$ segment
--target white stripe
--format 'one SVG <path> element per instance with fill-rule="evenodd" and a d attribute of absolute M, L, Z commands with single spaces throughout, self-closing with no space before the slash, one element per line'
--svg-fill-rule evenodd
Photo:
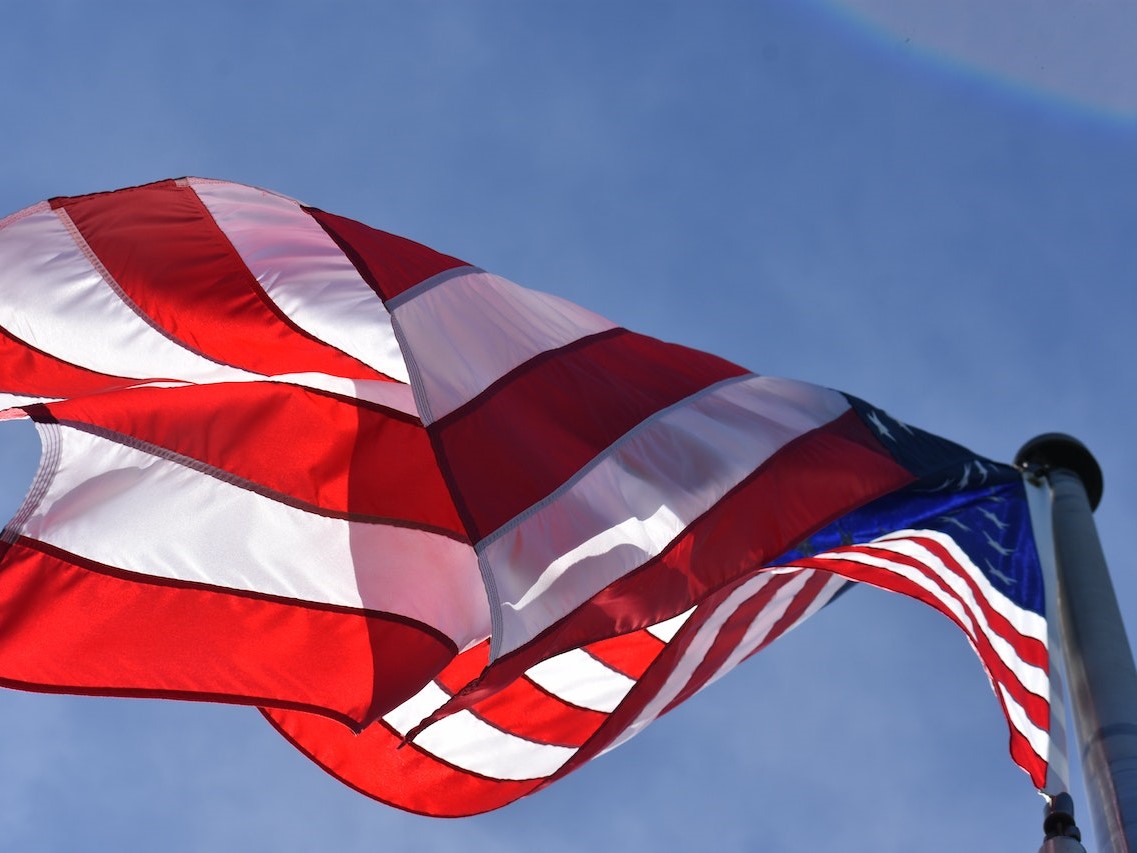
<path fill-rule="evenodd" d="M 510 780 L 540 779 L 550 775 L 562 767 L 578 750 L 574 748 L 538 743 L 514 736 L 489 725 L 468 711 L 460 711 L 433 724 L 416 736 L 413 743 L 441 760 L 468 771 L 492 778 Z M 385 716 L 384 720 L 402 736 L 451 698 L 432 681 L 414 697 Z"/>
<path fill-rule="evenodd" d="M 0 325 L 22 340 L 52 356 L 93 371 L 124 377 L 171 379 L 198 382 L 237 381 L 258 378 L 254 374 L 217 364 L 175 343 L 141 318 L 104 280 L 54 211 L 44 209 L 8 223 L 0 232 Z"/>
<path fill-rule="evenodd" d="M 56 398 L 0 393 L 0 411 L 15 407 L 24 406 L 37 403 L 43 403 L 56 401 L 61 398 Z M 13 417 L 27 417 L 22 413 L 17 413 Z"/>
<path fill-rule="evenodd" d="M 686 611 L 676 616 L 645 629 L 651 634 L 664 643 L 669 643 L 694 612 L 696 608 L 692 607 Z"/>
<path fill-rule="evenodd" d="M 636 717 L 604 751 L 610 751 L 635 736 L 660 715 L 664 710 L 683 690 L 712 647 L 722 627 L 735 612 L 772 580 L 771 572 L 757 575 L 735 589 L 706 619 L 703 624 L 699 626 L 683 654 L 658 691 Z M 783 605 L 783 610 L 790 603 L 787 599 Z"/>
<path fill-rule="evenodd" d="M 1007 640 L 989 625 L 981 608 L 962 579 L 932 552 L 909 540 L 902 542 L 889 542 L 890 549 L 913 557 L 951 588 L 956 595 L 950 595 L 924 573 L 906 564 L 855 551 L 818 554 L 816 558 L 836 561 L 845 560 L 882 569 L 909 580 L 924 590 L 942 605 L 942 609 L 955 615 L 970 638 L 975 641 L 980 633 L 988 640 L 995 654 L 1008 668 L 1029 692 L 1048 698 L 1048 678 L 1045 670 L 1023 660 Z M 878 540 L 871 544 L 879 548 L 886 544 Z M 920 531 L 918 535 L 925 535 L 933 531 Z"/>
<path fill-rule="evenodd" d="M 325 517 L 294 508 L 172 461 L 65 426 L 37 423 L 47 458 L 49 448 L 59 448 L 59 460 L 52 470 L 42 470 L 32 491 L 43 493 L 18 532 L 99 563 L 142 574 L 314 602 L 375 609 L 419 620 L 450 636 L 459 648 L 488 635 L 489 625 L 484 592 L 474 553 L 468 545 L 426 531 Z"/>
<path fill-rule="evenodd" d="M 273 193 L 232 183 L 189 179 L 190 184 L 270 299 L 300 328 L 394 379 L 407 383 L 408 376 L 385 305 L 327 233 L 295 201 Z"/>
<path fill-rule="evenodd" d="M 570 704 L 596 711 L 612 713 L 634 685 L 635 681 L 603 664 L 581 649 L 575 649 L 544 661 L 527 670 L 526 675 L 544 690 Z"/>
<path fill-rule="evenodd" d="M 725 383 L 664 411 L 615 443 L 565 486 L 491 535 L 478 546 L 491 581 L 491 608 L 501 613 L 501 630 L 495 637 L 494 657 L 519 647 L 608 585 L 661 552 L 684 529 L 787 443 L 841 415 L 849 406 L 843 395 L 801 383 L 768 377 L 753 377 Z"/>
<path fill-rule="evenodd" d="M 615 327 L 610 321 L 558 297 L 529 290 L 489 273 L 475 270 L 447 277 L 393 308 L 393 318 L 414 362 L 428 411 L 423 411 L 424 422 L 431 423 L 469 401 L 502 376 L 542 352 L 554 349 L 589 335 Z"/>

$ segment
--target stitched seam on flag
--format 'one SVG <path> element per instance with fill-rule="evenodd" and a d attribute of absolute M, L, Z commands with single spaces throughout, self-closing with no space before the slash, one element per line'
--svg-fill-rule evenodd
<path fill-rule="evenodd" d="M 246 184 L 240 184 L 220 179 L 192 176 L 185 176 L 175 181 L 176 184 L 193 188 L 197 185 L 210 185 L 240 187 L 253 190 L 268 196 L 272 196 L 285 201 L 294 203 L 302 209 L 308 205 L 290 196 L 258 186 Z"/>
<path fill-rule="evenodd" d="M 466 713 L 488 727 L 512 738 L 539 746 L 550 746 L 565 749 L 578 750 L 582 744 L 560 743 L 536 739 L 507 728 L 480 714 L 476 705 L 458 713 Z M 535 689 L 549 698 L 571 709 L 607 716 L 612 713 L 577 705 L 556 694 L 550 692 L 526 676 L 522 676 Z M 433 757 L 448 764 L 449 762 L 415 740 L 408 741 L 414 744 Z M 436 681 L 435 684 L 452 699 L 454 694 Z M 483 774 L 451 764 L 462 771 L 479 775 Z M 416 738 L 429 730 L 429 728 L 417 733 Z M 499 777 L 483 776 L 483 778 L 495 779 Z"/>
<path fill-rule="evenodd" d="M 148 326 L 167 340 L 180 348 L 214 364 L 244 370 L 212 357 L 205 353 L 176 338 L 145 313 L 123 290 L 88 244 L 64 207 L 59 207 L 54 211 L 77 247 L 102 280 L 115 295 Z M 246 372 L 256 375 L 264 375 L 253 369 Z"/>
<path fill-rule="evenodd" d="M 555 693 L 544 687 L 527 675 L 522 676 L 534 689 L 550 699 L 575 710 L 604 715 L 610 715 L 612 711 L 581 705 L 559 694 Z M 580 744 L 555 744 L 551 742 L 533 742 L 546 743 L 573 748 L 578 748 Z M 622 676 L 632 682 L 636 681 L 627 676 Z M 524 738 L 524 736 L 509 732 L 515 736 Z"/>
<path fill-rule="evenodd" d="M 488 661 L 491 663 L 495 661 L 502 641 L 503 628 L 502 619 L 502 605 L 494 574 L 490 565 L 484 553 L 479 547 L 475 546 L 479 570 L 482 578 L 484 587 L 486 592 L 491 621 L 490 646 Z"/>
<path fill-rule="evenodd" d="M 368 524 L 374 524 L 416 530 L 441 536 L 460 543 L 469 544 L 468 536 L 448 529 L 411 520 L 329 509 L 300 499 L 199 460 L 123 433 L 79 421 L 61 420 L 57 422 L 74 429 L 185 467 L 223 482 L 273 501 L 314 515 Z"/>
<path fill-rule="evenodd" d="M 0 542 L 12 544 L 18 539 L 25 524 L 38 507 L 57 473 L 61 454 L 60 430 L 58 424 L 53 421 L 34 420 L 42 445 L 40 462 L 35 476 L 19 509 L 0 534 Z M 29 417 L 35 417 L 29 412 Z"/>
<path fill-rule="evenodd" d="M 477 543 L 479 549 L 486 548 L 530 518 L 536 513 L 561 497 L 589 473 L 612 456 L 624 445 L 630 442 L 666 416 L 730 385 L 758 378 L 757 374 L 749 373 L 739 376 L 729 377 L 706 387 L 652 414 L 638 423 L 594 456 L 556 489 L 544 498 L 528 507 Z"/>
<path fill-rule="evenodd" d="M 406 743 L 425 757 L 444 766 L 453 771 L 486 781 L 510 784 L 523 784 L 528 782 L 541 783 L 550 776 L 539 776 L 522 779 L 504 778 L 490 775 L 458 765 L 451 761 L 433 752 L 418 742 L 411 740 Z M 580 747 L 567 747 L 535 741 L 505 731 L 489 723 L 476 714 L 471 714 L 482 723 L 506 735 L 541 746 L 547 746 L 573 750 L 574 754 Z M 399 732 L 383 719 L 381 724 L 390 731 L 396 737 L 402 737 Z M 571 760 L 571 755 L 564 763 Z"/>
<path fill-rule="evenodd" d="M 42 201 L 38 203 L 8 215 L 0 219 L 0 230 L 23 219 L 23 218 L 50 210 L 50 201 Z"/>
<path fill-rule="evenodd" d="M 609 338 L 635 334 L 625 328 L 617 326 L 579 337 L 562 345 L 539 352 L 514 367 L 488 385 L 456 408 L 443 415 L 435 423 L 438 430 L 443 429 L 452 422 L 468 416 L 491 400 L 503 389 L 538 368 L 551 359 L 586 348 Z"/>
<path fill-rule="evenodd" d="M 412 392 L 421 422 L 425 425 L 431 424 L 433 420 L 420 369 L 397 316 L 391 311 L 392 330 L 407 369 Z"/>
<path fill-rule="evenodd" d="M 269 296 L 248 266 L 224 229 L 217 223 L 208 207 L 192 185 L 184 182 L 178 185 L 190 192 L 204 220 L 213 226 L 216 236 L 222 240 L 239 267 L 245 272 L 245 282 L 249 289 L 266 308 L 283 324 L 294 333 L 313 342 L 337 352 L 345 358 L 374 373 L 391 381 L 398 381 L 357 357 L 322 339 L 300 326 L 287 315 Z"/>
<path fill-rule="evenodd" d="M 540 740 L 512 731 L 477 713 L 476 706 L 457 712 L 469 715 L 487 727 L 511 738 L 538 746 L 546 746 L 575 751 L 582 745 L 572 744 L 561 744 Z M 424 745 L 418 742 L 417 738 L 432 730 L 428 727 L 416 733 L 415 738 L 406 742 L 417 747 L 425 754 L 457 770 L 491 780 L 498 780 L 502 777 L 490 776 L 455 764 L 434 752 Z M 534 682 L 533 686 L 553 699 L 571 708 L 607 716 L 609 712 L 599 711 L 575 705 L 554 694 L 549 693 Z M 405 733 L 401 733 L 387 721 L 385 717 L 380 717 L 381 722 L 399 736 L 405 738 Z M 447 701 L 455 695 L 435 680 L 434 685 L 448 697 Z M 536 780 L 545 777 L 529 777 Z M 502 780 L 506 781 L 526 781 L 524 780 Z"/>
<path fill-rule="evenodd" d="M 602 659 L 593 654 L 586 647 L 581 647 L 581 651 L 588 655 L 595 662 L 613 673 L 622 677 L 631 679 L 633 681 L 639 680 L 626 674 Z"/>
<path fill-rule="evenodd" d="M 121 380 L 123 387 L 138 384 L 141 380 L 137 378 L 125 377 L 114 374 L 108 374 L 88 368 L 48 352 L 24 340 L 5 327 L 0 326 L 0 335 L 15 343 L 19 347 L 25 349 L 36 355 L 60 364 L 65 365 L 92 376 L 103 377 L 114 380 Z M 47 395 L 26 394 L 26 396 L 37 396 L 46 397 Z M 100 390 L 118 390 L 112 388 Z M 21 393 L 16 390 L 11 393 Z"/>
<path fill-rule="evenodd" d="M 485 274 L 485 270 L 472 265 L 464 265 L 441 271 L 398 294 L 385 302 L 388 312 L 393 313 L 399 306 L 454 278 L 476 274 Z"/>
<path fill-rule="evenodd" d="M 249 589 L 212 584 L 208 582 L 156 575 L 129 570 L 103 563 L 34 538 L 21 535 L 11 544 L 59 560 L 87 572 L 133 583 L 182 590 L 204 592 L 328 613 L 371 618 L 406 626 L 427 634 L 457 654 L 459 650 L 454 640 L 431 625 L 406 615 L 388 611 L 287 596 Z"/>

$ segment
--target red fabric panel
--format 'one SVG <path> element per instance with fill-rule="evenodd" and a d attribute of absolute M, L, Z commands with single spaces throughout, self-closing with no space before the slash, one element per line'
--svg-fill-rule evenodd
<path fill-rule="evenodd" d="M 642 630 L 590 644 L 585 648 L 589 654 L 612 669 L 634 679 L 638 679 L 664 648 L 665 643 L 645 630 Z"/>
<path fill-rule="evenodd" d="M 404 618 L 329 607 L 303 606 L 290 601 L 177 582 L 156 580 L 99 566 L 23 538 L 10 546 L 0 545 L 5 570 L 0 573 L 0 684 L 39 691 L 203 700 L 319 710 L 343 722 L 366 723 L 409 698 L 450 660 L 455 651 L 448 640 Z"/>
<path fill-rule="evenodd" d="M 546 693 L 527 679 L 523 678 L 515 681 L 496 694 L 475 706 L 474 713 L 487 722 L 506 732 L 537 742 L 575 747 L 584 743 L 608 717 L 606 713 L 574 706 Z"/>
<path fill-rule="evenodd" d="M 135 379 L 117 377 L 88 370 L 59 359 L 33 347 L 0 327 L 0 391 L 14 394 L 54 398 L 119 389 L 137 383 Z"/>
<path fill-rule="evenodd" d="M 369 797 L 405 810 L 436 817 L 458 817 L 486 812 L 508 804 L 540 787 L 543 780 L 505 781 L 485 778 L 453 767 L 410 745 L 400 748 L 401 737 L 378 721 L 358 735 L 323 717 L 289 710 L 261 709 L 266 717 L 290 742 L 335 777 Z"/>
<path fill-rule="evenodd" d="M 192 188 L 167 181 L 120 191 L 52 200 L 53 208 L 64 208 L 86 242 L 120 288 L 151 321 L 176 340 L 218 362 L 268 375 L 315 371 L 355 379 L 387 379 L 368 366 L 299 330 L 270 301 Z"/>
<path fill-rule="evenodd" d="M 353 401 L 282 383 L 223 383 L 214 385 L 135 389 L 128 393 L 50 403 L 46 407 L 58 421 L 88 424 L 164 448 L 237 476 L 303 504 L 354 517 L 391 519 L 465 538 L 465 532 L 438 468 L 426 431 L 416 418 Z"/>
<path fill-rule="evenodd" d="M 610 444 L 651 415 L 723 379 L 743 375 L 748 371 L 715 356 L 620 329 L 591 337 L 533 359 L 493 385 L 467 405 L 428 427 L 452 476 L 456 500 L 470 527 L 471 536 L 476 542 L 554 490 Z"/>
<path fill-rule="evenodd" d="M 389 300 L 408 289 L 437 274 L 450 269 L 467 266 L 465 262 L 438 252 L 408 239 L 384 232 L 347 218 L 312 208 L 304 208 L 318 222 L 352 262 L 362 277 L 384 301 Z"/>

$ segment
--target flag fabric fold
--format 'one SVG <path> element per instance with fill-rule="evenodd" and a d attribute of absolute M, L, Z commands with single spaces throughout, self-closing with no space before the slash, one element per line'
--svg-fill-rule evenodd
<path fill-rule="evenodd" d="M 196 699 L 256 705 L 285 737 L 342 781 L 379 800 L 428 815 L 461 815 L 494 809 L 550 783 L 622 742 L 816 612 L 855 581 L 924 600 L 958 625 L 978 655 L 1009 723 L 1012 756 L 1040 788 L 1048 786 L 1053 708 L 1045 582 L 1020 472 L 895 420 L 857 398 L 801 382 L 757 375 L 718 357 L 631 332 L 565 300 L 530 290 L 424 246 L 266 191 L 227 182 L 190 178 L 41 203 L 0 221 L 0 417 L 31 417 L 45 449 L 28 497 L 0 540 L 0 683 L 24 689 Z"/>

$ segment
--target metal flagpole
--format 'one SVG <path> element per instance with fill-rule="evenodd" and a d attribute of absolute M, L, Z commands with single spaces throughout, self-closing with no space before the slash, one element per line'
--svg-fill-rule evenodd
<path fill-rule="evenodd" d="M 1102 474 L 1097 462 L 1085 446 L 1070 436 L 1053 433 L 1032 438 L 1019 452 L 1015 463 L 1049 480 L 1053 496 L 1052 517 L 1059 582 L 1058 594 L 1069 686 L 1093 825 L 1101 853 L 1137 853 L 1137 672 L 1092 516 L 1102 494 Z M 1043 851 L 1070 849 L 1043 845 Z M 1073 826 L 1071 803 L 1068 825 Z"/>

